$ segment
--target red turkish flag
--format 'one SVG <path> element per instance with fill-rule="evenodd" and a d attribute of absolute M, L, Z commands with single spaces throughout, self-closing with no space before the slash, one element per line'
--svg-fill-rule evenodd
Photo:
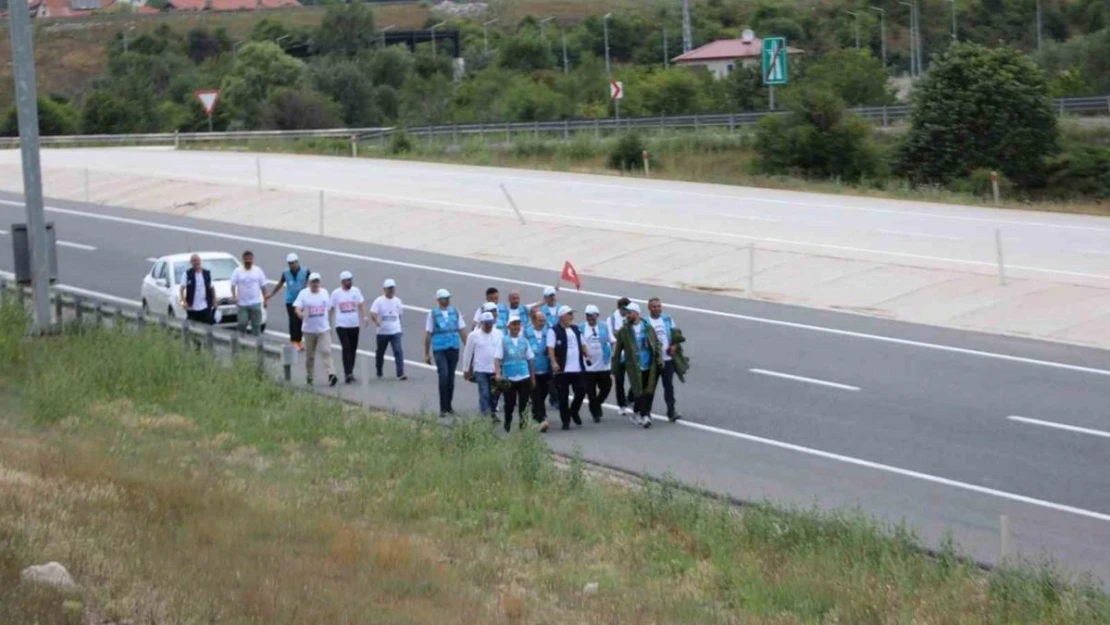
<path fill-rule="evenodd" d="M 571 261 L 566 261 L 564 265 L 560 279 L 563 281 L 573 284 L 576 288 L 576 290 L 580 290 L 581 286 L 581 282 L 576 270 L 570 262 Z"/>

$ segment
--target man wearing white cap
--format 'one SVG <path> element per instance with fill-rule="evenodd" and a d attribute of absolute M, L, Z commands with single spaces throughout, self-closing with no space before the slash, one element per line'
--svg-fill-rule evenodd
<path fill-rule="evenodd" d="M 580 410 L 585 398 L 584 387 L 582 375 L 585 370 L 584 352 L 579 328 L 573 324 L 573 309 L 564 305 L 559 308 L 559 323 L 548 330 L 547 345 L 548 353 L 554 375 L 554 383 L 557 395 L 563 430 L 569 430 L 571 421 L 581 426 Z M 571 388 L 574 394 L 573 402 L 569 401 Z"/>
<path fill-rule="evenodd" d="M 341 347 L 345 383 L 349 384 L 355 382 L 354 371 L 358 349 L 360 328 L 365 318 L 365 300 L 359 288 L 353 285 L 353 274 L 349 271 L 343 271 L 340 275 L 341 288 L 331 292 L 330 305 Z"/>
<path fill-rule="evenodd" d="M 502 339 L 502 350 L 496 361 L 496 381 L 504 385 L 504 428 L 506 432 L 510 431 L 514 409 L 518 410 L 519 418 L 519 427 L 524 427 L 526 422 L 525 413 L 530 395 L 535 384 L 534 354 L 530 342 L 522 333 L 522 321 L 520 315 L 514 312 L 510 314 L 508 321 L 508 332 Z M 537 419 L 543 432 L 547 430 L 546 420 Z"/>
<path fill-rule="evenodd" d="M 312 385 L 314 381 L 315 361 L 318 354 L 323 360 L 323 368 L 330 386 L 336 386 L 338 379 L 334 372 L 331 350 L 329 315 L 331 300 L 327 291 L 320 286 L 321 276 L 317 273 L 313 273 L 308 276 L 308 288 L 301 290 L 294 302 L 294 308 L 298 316 L 302 320 L 306 357 L 306 375 L 308 384 Z"/>
<path fill-rule="evenodd" d="M 496 320 L 495 313 L 483 312 L 480 317 L 479 329 L 468 335 L 462 361 L 465 380 L 476 382 L 479 396 L 479 412 L 497 422 L 496 405 L 494 401 L 494 383 L 497 372 L 497 360 L 502 353 L 502 333 L 494 327 Z"/>
<path fill-rule="evenodd" d="M 504 332 L 507 328 L 507 308 L 504 317 L 499 316 L 499 290 L 495 287 L 488 287 L 485 293 L 486 301 L 475 312 L 473 319 L 475 329 L 479 326 L 482 313 L 487 312 L 493 312 L 495 316 L 495 328 Z"/>
<path fill-rule="evenodd" d="M 293 305 L 300 291 L 304 289 L 307 284 L 311 271 L 306 267 L 301 266 L 298 255 L 294 253 L 289 253 L 286 259 L 288 268 L 283 271 L 275 287 L 265 299 L 267 307 L 269 302 L 284 286 L 286 288 L 285 303 L 287 312 L 290 343 L 299 350 L 303 350 L 302 322 Z"/>
<path fill-rule="evenodd" d="M 612 349 L 616 339 L 605 323 L 598 323 L 600 312 L 597 306 L 591 304 L 585 307 L 586 323 L 579 325 L 580 334 L 585 348 L 586 361 L 585 386 L 591 415 L 595 423 L 601 420 L 603 413 L 602 406 L 608 397 L 612 386 L 611 365 Z"/>
<path fill-rule="evenodd" d="M 612 374 L 618 408 L 620 415 L 630 415 L 634 412 L 630 407 L 634 402 L 634 397 L 625 394 L 625 358 L 622 354 L 622 358 L 612 361 Z M 617 308 L 606 320 L 610 335 L 615 339 L 619 330 L 623 327 L 627 313 L 627 307 L 632 301 L 626 297 L 621 297 L 617 302 Z"/>
<path fill-rule="evenodd" d="M 633 302 L 626 307 L 627 314 L 624 326 L 618 331 L 613 356 L 614 360 L 626 355 L 625 364 L 630 388 L 635 398 L 634 412 L 630 417 L 633 423 L 646 429 L 652 426 L 651 410 L 657 378 L 662 365 L 662 351 L 656 334 L 649 323 L 641 318 L 640 306 Z"/>
<path fill-rule="evenodd" d="M 540 303 L 541 308 L 547 320 L 547 324 L 549 328 L 553 327 L 559 324 L 559 311 L 560 307 L 557 303 L 557 288 L 549 286 L 544 289 L 543 295 L 543 299 Z"/>
<path fill-rule="evenodd" d="M 533 365 L 535 382 L 532 392 L 532 412 L 534 420 L 538 422 L 543 433 L 549 429 L 546 417 L 547 410 L 546 401 L 549 390 L 552 386 L 552 373 L 547 348 L 547 329 L 546 318 L 538 305 L 534 306 L 530 313 L 531 325 L 522 332 L 529 342 L 534 356 Z"/>
<path fill-rule="evenodd" d="M 429 312 L 426 322 L 425 350 L 425 363 L 432 364 L 433 356 L 437 368 L 440 411 L 441 418 L 454 413 L 452 404 L 453 400 L 455 375 L 461 348 L 467 337 L 465 322 L 457 309 L 450 304 L 451 294 L 445 289 L 439 289 L 436 293 L 437 307 Z"/>
<path fill-rule="evenodd" d="M 473 326 L 472 331 L 479 329 L 481 322 L 481 318 L 484 313 L 489 312 L 493 314 L 495 318 L 495 328 L 501 330 L 501 328 L 497 318 L 498 312 L 497 303 L 491 302 L 485 302 L 475 313 L 473 320 L 474 325 Z"/>
<path fill-rule="evenodd" d="M 403 304 L 400 298 L 396 296 L 396 282 L 392 279 L 388 279 L 383 282 L 383 295 L 376 298 L 370 309 L 371 318 L 376 326 L 376 347 L 375 356 L 376 374 L 378 378 L 383 377 L 383 370 L 386 346 L 391 346 L 395 364 L 397 379 L 402 380 L 407 380 L 404 370 L 404 356 L 402 340 L 402 322 Z"/>

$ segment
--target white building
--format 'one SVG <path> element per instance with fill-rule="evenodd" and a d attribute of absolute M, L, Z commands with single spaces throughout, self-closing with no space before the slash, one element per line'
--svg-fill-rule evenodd
<path fill-rule="evenodd" d="M 752 31 L 746 29 L 740 39 L 717 40 L 674 58 L 672 61 L 675 65 L 689 67 L 704 67 L 718 79 L 726 78 L 736 66 L 760 66 L 762 57 L 762 39 L 756 38 Z M 787 56 L 793 56 L 803 54 L 802 50 L 787 46 Z"/>

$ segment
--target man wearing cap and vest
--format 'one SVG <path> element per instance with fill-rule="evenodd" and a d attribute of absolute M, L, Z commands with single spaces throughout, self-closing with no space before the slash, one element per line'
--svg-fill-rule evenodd
<path fill-rule="evenodd" d="M 495 363 L 495 382 L 504 387 L 502 393 L 504 397 L 504 430 L 510 432 L 514 409 L 519 413 L 519 428 L 525 426 L 526 421 L 525 414 L 532 389 L 535 384 L 534 353 L 530 341 L 522 334 L 522 321 L 520 315 L 514 312 L 510 316 L 508 322 L 508 333 L 502 337 L 502 350 Z M 546 422 L 542 422 L 540 431 L 546 431 Z"/>
<path fill-rule="evenodd" d="M 503 322 L 507 328 L 508 318 L 513 314 L 517 314 L 522 321 L 522 325 L 527 326 L 529 322 L 529 312 L 528 307 L 523 304 L 521 300 L 521 296 L 518 291 L 514 290 L 508 294 L 508 303 L 498 303 L 498 314 L 503 318 Z"/>
<path fill-rule="evenodd" d="M 314 381 L 315 361 L 318 355 L 322 358 L 324 371 L 327 376 L 329 386 L 335 386 L 339 380 L 335 374 L 332 360 L 329 318 L 331 303 L 328 291 L 320 286 L 321 276 L 317 273 L 311 273 L 308 278 L 308 288 L 301 290 L 293 304 L 298 317 L 302 320 L 306 357 L 305 361 L 307 384 L 312 385 Z"/>
<path fill-rule="evenodd" d="M 634 403 L 634 398 L 625 394 L 625 358 L 622 354 L 622 357 L 612 362 L 612 374 L 619 414 L 624 415 L 631 415 L 633 411 L 630 406 Z M 623 327 L 627 313 L 626 307 L 632 302 L 628 297 L 622 297 L 617 302 L 617 309 L 607 318 L 606 323 L 610 334 L 614 339 L 619 331 Z"/>
<path fill-rule="evenodd" d="M 360 329 L 365 319 L 365 301 L 360 289 L 353 285 L 353 274 L 349 271 L 343 271 L 340 275 L 341 288 L 337 289 L 331 293 L 330 304 L 337 335 L 341 344 L 341 350 L 345 384 L 355 383 L 354 370 L 357 358 Z"/>
<path fill-rule="evenodd" d="M 203 268 L 202 261 L 198 254 L 192 254 L 190 258 L 190 269 L 186 271 L 180 291 L 180 305 L 186 312 L 187 320 L 207 324 L 214 323 L 213 312 L 216 308 L 217 304 L 210 271 Z"/>
<path fill-rule="evenodd" d="M 627 313 L 624 326 L 618 331 L 613 354 L 614 361 L 624 355 L 630 388 L 635 397 L 634 413 L 629 417 L 633 423 L 646 429 L 652 426 L 651 410 L 657 378 L 662 362 L 662 353 L 657 335 L 647 321 L 641 318 L 639 305 L 631 303 L 626 307 Z"/>
<path fill-rule="evenodd" d="M 531 325 L 522 332 L 530 345 L 534 356 L 533 365 L 535 382 L 532 389 L 532 409 L 533 419 L 540 424 L 540 430 L 545 433 L 548 429 L 546 399 L 552 383 L 552 373 L 547 348 L 547 326 L 546 317 L 538 306 L 534 306 L 530 314 Z"/>
<path fill-rule="evenodd" d="M 679 331 L 678 326 L 668 314 L 663 313 L 663 306 L 659 298 L 652 298 L 648 303 L 650 317 L 647 321 L 652 327 L 659 341 L 663 359 L 661 374 L 668 419 L 672 422 L 679 421 L 683 417 L 677 412 L 674 388 L 674 378 L 676 374 L 676 353 L 679 348 L 679 342 L 674 339 Z M 681 377 L 685 370 L 678 372 Z"/>
<path fill-rule="evenodd" d="M 578 326 L 573 325 L 573 310 L 568 305 L 559 308 L 559 323 L 548 330 L 547 341 L 548 356 L 551 361 L 563 430 L 569 430 L 571 421 L 580 426 L 582 422 L 579 413 L 585 398 L 583 379 L 585 364 L 583 344 Z M 570 401 L 570 392 L 573 388 L 573 402 Z"/>
<path fill-rule="evenodd" d="M 502 354 L 502 333 L 494 327 L 496 318 L 493 312 L 483 312 L 479 319 L 479 329 L 468 334 L 462 360 L 464 379 L 477 383 L 479 399 L 479 413 L 495 421 L 499 421 L 496 415 L 497 407 L 494 398 L 497 391 L 494 386 L 496 370 L 496 359 Z"/>
<path fill-rule="evenodd" d="M 548 329 L 558 325 L 560 316 L 559 311 L 560 307 L 557 303 L 557 289 L 549 286 L 544 289 L 542 301 L 539 303 L 547 321 Z"/>
<path fill-rule="evenodd" d="M 605 323 L 598 323 L 600 312 L 597 306 L 591 304 L 585 307 L 586 323 L 579 325 L 580 335 L 585 348 L 586 371 L 584 378 L 590 413 L 595 423 L 600 422 L 603 415 L 602 405 L 608 397 L 612 385 L 611 366 L 612 347 L 616 340 Z"/>
<path fill-rule="evenodd" d="M 467 337 L 465 322 L 457 309 L 450 304 L 450 293 L 445 289 L 439 289 L 436 294 L 437 306 L 428 313 L 425 326 L 426 333 L 424 349 L 426 364 L 432 364 L 433 358 L 437 369 L 440 410 L 440 416 L 444 417 L 454 413 L 452 404 L 453 400 L 455 375 L 461 348 Z"/>
<path fill-rule="evenodd" d="M 503 317 L 499 317 L 498 313 L 499 305 L 499 290 L 495 287 L 489 287 L 486 291 L 486 300 L 475 312 L 473 318 L 474 329 L 477 329 L 480 324 L 480 318 L 483 312 L 493 312 L 495 315 L 495 323 L 494 327 L 503 332 L 506 330 L 508 313 Z"/>
<path fill-rule="evenodd" d="M 396 282 L 392 279 L 388 279 L 383 282 L 383 295 L 376 298 L 370 308 L 371 319 L 377 328 L 375 358 L 376 374 L 378 378 L 382 378 L 386 346 L 391 346 L 395 365 L 397 378 L 402 381 L 407 379 L 404 370 L 404 362 L 402 322 L 403 304 L 400 298 L 396 296 Z"/>
<path fill-rule="evenodd" d="M 283 271 L 275 287 L 265 299 L 265 304 L 268 306 L 270 300 L 284 287 L 286 288 L 285 303 L 287 312 L 290 341 L 299 351 L 304 349 L 303 343 L 302 322 L 293 305 L 300 291 L 305 288 L 311 271 L 307 268 L 300 265 L 299 258 L 296 253 L 289 253 L 287 257 L 287 269 Z"/>

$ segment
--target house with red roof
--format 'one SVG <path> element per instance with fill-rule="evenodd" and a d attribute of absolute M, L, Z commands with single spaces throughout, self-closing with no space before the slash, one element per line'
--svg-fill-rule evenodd
<path fill-rule="evenodd" d="M 726 78 L 736 66 L 759 66 L 762 61 L 762 39 L 756 37 L 751 30 L 745 30 L 741 38 L 715 41 L 671 59 L 673 64 L 693 68 L 703 68 L 709 71 L 718 79 Z M 803 55 L 803 50 L 787 46 L 787 56 Z"/>

